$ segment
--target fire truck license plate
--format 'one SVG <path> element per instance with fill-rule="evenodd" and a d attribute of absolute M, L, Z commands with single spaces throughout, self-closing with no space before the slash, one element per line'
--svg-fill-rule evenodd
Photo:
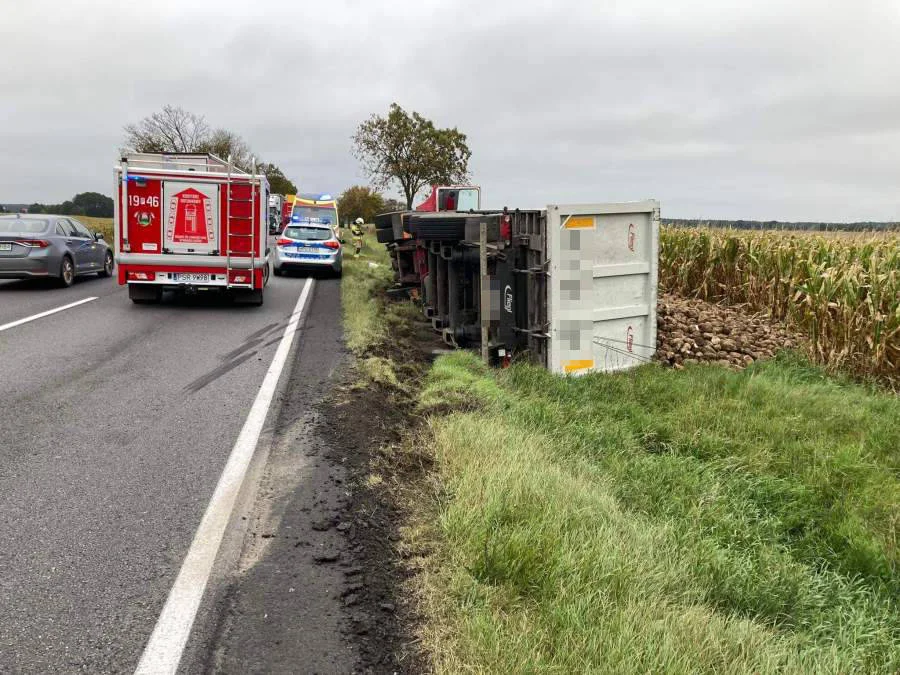
<path fill-rule="evenodd" d="M 173 275 L 175 281 L 182 282 L 210 282 L 210 274 L 204 273 L 177 273 Z"/>

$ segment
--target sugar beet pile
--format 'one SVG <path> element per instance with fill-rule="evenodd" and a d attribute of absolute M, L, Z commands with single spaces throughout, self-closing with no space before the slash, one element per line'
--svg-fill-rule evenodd
<path fill-rule="evenodd" d="M 732 367 L 742 368 L 759 359 L 771 358 L 780 349 L 796 347 L 799 343 L 800 336 L 790 332 L 779 322 L 774 321 L 763 315 L 750 314 L 734 308 L 722 306 L 700 300 L 665 294 L 660 297 L 657 310 L 658 314 L 657 359 L 676 368 L 681 368 L 687 363 L 710 362 Z"/>

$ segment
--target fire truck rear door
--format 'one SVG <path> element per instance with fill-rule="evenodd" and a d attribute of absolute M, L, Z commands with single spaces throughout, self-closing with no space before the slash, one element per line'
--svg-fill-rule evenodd
<path fill-rule="evenodd" d="M 163 248 L 171 253 L 207 255 L 219 249 L 220 197 L 220 185 L 208 183 L 194 183 L 179 181 L 166 181 L 163 186 L 163 214 L 164 233 Z"/>

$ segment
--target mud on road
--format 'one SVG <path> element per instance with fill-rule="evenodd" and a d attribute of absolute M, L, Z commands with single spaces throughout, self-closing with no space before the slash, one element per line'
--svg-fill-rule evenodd
<path fill-rule="evenodd" d="M 204 671 L 218 673 L 272 672 L 309 673 L 423 673 L 430 669 L 416 649 L 414 608 L 401 589 L 408 574 L 400 546 L 400 528 L 405 520 L 402 492 L 425 474 L 429 460 L 409 452 L 391 452 L 418 422 L 409 390 L 361 383 L 352 358 L 342 345 L 339 313 L 321 311 L 323 305 L 339 306 L 339 286 L 319 284 L 275 425 L 274 442 L 250 513 L 237 573 L 219 601 L 219 621 L 205 649 Z M 401 377 L 408 381 L 424 372 L 435 344 L 433 336 L 423 328 L 416 344 L 401 335 L 392 345 L 379 347 L 381 356 L 395 356 L 405 364 Z"/>

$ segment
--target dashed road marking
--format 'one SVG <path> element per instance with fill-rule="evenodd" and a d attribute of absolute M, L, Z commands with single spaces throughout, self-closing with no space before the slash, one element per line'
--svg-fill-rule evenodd
<path fill-rule="evenodd" d="M 88 297 L 81 300 L 43 312 L 8 323 L 0 325 L 0 332 L 49 316 L 98 299 L 98 297 Z"/>

